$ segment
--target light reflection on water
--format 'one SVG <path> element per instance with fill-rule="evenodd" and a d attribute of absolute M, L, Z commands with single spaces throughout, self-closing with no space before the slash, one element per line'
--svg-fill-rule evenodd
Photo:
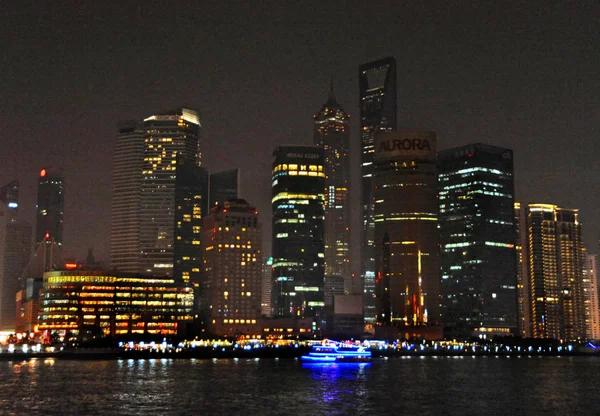
<path fill-rule="evenodd" d="M 108 414 L 119 415 L 142 414 L 241 414 L 274 415 L 281 414 L 342 415 L 392 413 L 428 415 L 453 414 L 519 415 L 592 414 L 600 407 L 600 398 L 595 388 L 600 382 L 600 359 L 593 357 L 498 358 L 494 357 L 461 358 L 443 357 L 408 357 L 401 359 L 375 360 L 371 363 L 302 363 L 296 360 L 249 360 L 245 359 L 193 360 L 158 359 L 99 361 L 65 361 L 58 359 L 0 362 L 0 413 L 10 415 Z"/>

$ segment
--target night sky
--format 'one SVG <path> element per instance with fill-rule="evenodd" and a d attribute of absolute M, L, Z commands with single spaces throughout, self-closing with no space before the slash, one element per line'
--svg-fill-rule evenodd
<path fill-rule="evenodd" d="M 515 152 L 517 200 L 524 202 L 547 202 L 580 209 L 585 242 L 593 252 L 600 232 L 600 152 L 597 144 L 600 137 L 600 33 L 600 7 L 596 1 L 395 1 L 380 2 L 246 1 L 133 2 L 76 1 L 0 1 L 0 106 L 1 185 L 18 178 L 22 184 L 21 217 L 34 223 L 37 172 L 48 165 L 64 166 L 66 179 L 65 244 L 69 252 L 82 258 L 91 246 L 99 259 L 108 260 L 110 225 L 112 155 L 118 121 L 145 117 L 184 105 L 199 109 L 204 130 L 203 165 L 213 171 L 238 167 L 242 168 L 242 195 L 262 213 L 265 252 L 270 253 L 270 167 L 272 150 L 279 144 L 312 144 L 312 116 L 327 99 L 330 76 L 335 77 L 335 95 L 352 117 L 352 139 L 354 222 L 353 242 L 359 241 L 359 167 L 358 65 L 390 55 L 397 58 L 399 127 L 436 130 L 440 149 L 476 142 L 512 148 Z"/>

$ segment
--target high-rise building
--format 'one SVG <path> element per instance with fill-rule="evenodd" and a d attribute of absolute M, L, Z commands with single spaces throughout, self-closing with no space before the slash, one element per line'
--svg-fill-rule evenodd
<path fill-rule="evenodd" d="M 174 254 L 187 252 L 190 247 L 178 249 L 176 245 L 200 246 L 200 239 L 194 237 L 194 227 L 199 226 L 203 213 L 200 208 L 206 205 L 207 195 L 200 192 L 204 184 L 193 184 L 194 178 L 202 178 L 204 174 L 196 169 L 200 164 L 200 123 L 197 111 L 185 108 L 167 114 L 153 115 L 138 123 L 132 123 L 119 129 L 115 151 L 115 167 L 113 181 L 113 210 L 111 236 L 111 264 L 121 272 L 130 272 L 150 275 L 173 276 L 179 281 L 192 278 L 182 273 L 186 270 L 199 268 L 201 266 L 189 263 L 176 269 L 183 274 L 175 277 L 174 264 L 179 263 Z M 178 228 L 179 223 L 191 223 L 191 237 L 186 239 L 187 231 Z M 181 173 L 192 178 L 178 178 L 178 168 L 185 165 Z M 177 184 L 183 186 L 183 190 L 177 191 Z M 184 195 L 184 190 L 188 190 L 190 195 Z"/>
<path fill-rule="evenodd" d="M 64 205 L 64 176 L 61 169 L 51 168 L 45 168 L 40 171 L 38 180 L 37 213 L 35 243 L 36 245 L 46 238 L 47 233 L 60 246 L 63 242 L 63 227 Z"/>
<path fill-rule="evenodd" d="M 531 337 L 530 300 L 530 291 L 528 275 L 528 260 L 527 252 L 528 248 L 527 241 L 527 233 L 525 230 L 527 226 L 526 213 L 527 211 L 526 206 L 521 207 L 520 202 L 515 202 L 514 208 L 515 218 L 516 243 L 515 247 L 517 271 L 517 293 L 518 315 L 518 334 L 525 339 Z"/>
<path fill-rule="evenodd" d="M 515 253 L 516 237 L 515 229 L 513 155 L 512 150 L 481 144 L 471 144 L 439 152 L 438 158 L 439 198 L 439 218 L 442 312 L 442 320 L 448 337 L 458 337 L 506 335 L 516 334 L 518 325 L 517 290 L 517 269 Z"/>
<path fill-rule="evenodd" d="M 239 198 L 240 178 L 240 169 L 233 169 L 227 171 L 219 172 L 210 174 L 210 207 L 213 207 L 218 204 L 222 205 L 225 202 L 230 200 Z"/>
<path fill-rule="evenodd" d="M 335 99 L 332 84 L 328 100 L 314 117 L 314 144 L 324 149 L 325 161 L 324 169 L 325 175 L 325 229 L 324 233 L 325 245 L 325 276 L 341 276 L 344 280 L 344 287 L 346 292 L 362 292 L 354 284 L 350 269 L 350 211 L 349 188 L 350 167 L 349 150 L 350 145 L 349 138 L 349 116 Z"/>
<path fill-rule="evenodd" d="M 192 162 L 187 162 L 181 158 L 177 166 L 175 189 L 175 238 L 173 256 L 173 275 L 178 281 L 198 283 L 200 279 L 201 266 L 202 262 L 200 250 L 200 237 L 202 225 L 202 217 L 208 213 L 208 198 L 209 174 L 205 169 Z"/>
<path fill-rule="evenodd" d="M 597 254 L 589 254 L 585 251 L 584 256 L 583 279 L 583 294 L 585 321 L 585 330 L 587 339 L 600 340 L 600 306 L 599 297 L 600 295 L 598 277 L 598 269 Z"/>
<path fill-rule="evenodd" d="M 274 317 L 295 317 L 300 318 L 318 316 L 324 306 L 324 192 L 325 181 L 323 149 L 313 146 L 282 146 L 275 149 L 273 157 L 272 186 L 272 237 L 273 273 L 272 304 Z"/>
<path fill-rule="evenodd" d="M 263 263 L 262 276 L 261 310 L 261 314 L 266 317 L 270 317 L 272 313 L 271 291 L 273 286 L 272 279 L 272 272 L 273 258 L 268 256 Z"/>
<path fill-rule="evenodd" d="M 20 277 L 29 260 L 31 248 L 32 231 L 30 224 L 18 220 L 19 192 L 19 181 L 13 181 L 0 188 L 0 331 L 14 330 L 16 315 L 16 294 L 21 288 Z"/>
<path fill-rule="evenodd" d="M 436 148 L 436 137 L 434 132 L 405 130 L 405 131 L 378 134 L 375 141 L 374 204 L 375 237 L 373 243 L 375 254 L 377 323 L 381 326 L 415 327 L 439 324 L 439 287 L 438 218 Z"/>
<path fill-rule="evenodd" d="M 374 204 L 374 174 L 375 136 L 380 132 L 388 132 L 397 130 L 396 75 L 396 63 L 395 58 L 389 57 L 359 66 L 360 113 L 362 184 L 363 229 L 361 253 L 363 289 L 365 297 L 365 322 L 373 324 L 375 320 L 375 257 L 373 245 L 375 237 Z"/>
<path fill-rule="evenodd" d="M 213 207 L 203 221 L 202 240 L 203 273 L 200 283 L 200 291 L 202 318 L 208 331 L 214 335 L 226 336 L 261 333 L 262 329 L 257 327 L 261 314 L 262 265 L 261 260 L 261 227 L 257 210 L 244 200 L 234 199 Z"/>
<path fill-rule="evenodd" d="M 583 255 L 581 239 L 581 226 L 577 209 L 567 209 L 548 204 L 528 204 L 527 209 L 527 227 L 522 231 L 527 233 L 528 282 L 530 291 L 530 313 L 532 336 L 536 338 L 574 339 L 585 336 L 585 325 L 582 284 L 583 276 Z"/>

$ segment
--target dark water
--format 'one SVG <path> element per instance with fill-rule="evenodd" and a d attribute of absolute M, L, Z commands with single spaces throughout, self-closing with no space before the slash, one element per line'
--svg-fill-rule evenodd
<path fill-rule="evenodd" d="M 82 361 L 34 360 L 23 362 L 0 362 L 0 415 L 108 414 L 113 415 L 151 414 L 160 415 L 222 414 L 227 415 L 338 415 L 387 414 L 424 415 L 600 415 L 600 358 L 594 357 L 438 357 L 413 357 L 376 361 L 366 364 L 305 364 L 290 360 L 157 360 Z"/>

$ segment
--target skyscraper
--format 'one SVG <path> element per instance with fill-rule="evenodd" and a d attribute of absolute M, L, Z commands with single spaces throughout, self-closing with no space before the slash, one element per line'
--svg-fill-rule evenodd
<path fill-rule="evenodd" d="M 191 171 L 200 166 L 200 124 L 197 111 L 185 108 L 167 114 L 153 115 L 138 123 L 132 123 L 119 129 L 115 151 L 115 167 L 113 181 L 113 210 L 111 236 L 111 264 L 121 272 L 130 272 L 151 275 L 161 275 L 174 276 L 175 253 L 184 252 L 186 248 L 176 249 L 176 245 L 200 246 L 199 238 L 184 239 L 176 230 L 179 222 L 191 224 L 192 233 L 204 214 L 200 209 L 207 204 L 198 200 L 207 199 L 208 195 L 201 195 L 199 188 L 204 185 L 190 186 L 190 179 L 177 179 L 179 166 L 186 166 L 185 175 L 200 178 L 203 173 Z M 191 193 L 187 196 L 176 190 L 178 183 Z M 174 277 L 186 281 L 187 277 L 183 275 Z M 180 203 L 190 197 L 189 203 Z M 198 268 L 189 263 L 189 268 Z M 182 212 L 187 207 L 190 212 Z"/>
<path fill-rule="evenodd" d="M 388 132 L 397 130 L 396 75 L 396 63 L 395 58 L 389 57 L 359 66 L 360 113 L 361 123 L 361 150 L 362 184 L 363 230 L 361 253 L 363 287 L 365 298 L 365 321 L 369 323 L 375 323 L 375 256 L 373 246 L 375 229 L 374 214 L 375 209 L 374 200 L 374 184 L 373 180 L 374 172 L 375 136 L 380 132 Z"/>
<path fill-rule="evenodd" d="M 333 93 L 333 86 L 332 84 L 328 100 L 314 117 L 314 144 L 324 149 L 325 161 L 324 167 L 325 179 L 325 276 L 343 276 L 345 291 L 354 293 L 360 288 L 354 287 L 350 269 L 350 253 L 349 249 L 350 233 L 349 178 L 350 174 L 349 143 L 349 116 L 337 102 Z"/>
<path fill-rule="evenodd" d="M 324 306 L 324 188 L 325 184 L 324 163 L 324 150 L 313 146 L 282 146 L 275 149 L 273 156 L 272 197 L 272 225 L 273 284 L 272 297 L 273 313 L 275 317 L 311 317 L 319 314 Z"/>
<path fill-rule="evenodd" d="M 21 287 L 20 277 L 29 260 L 31 245 L 31 227 L 28 223 L 19 221 L 18 217 L 19 195 L 19 181 L 13 181 L 0 188 L 0 330 L 14 330 L 16 315 L 16 295 Z"/>
<path fill-rule="evenodd" d="M 261 227 L 257 210 L 242 199 L 234 199 L 214 207 L 204 219 L 202 234 L 202 254 L 204 266 L 200 283 L 202 317 L 209 332 L 218 336 L 247 335 L 262 333 L 262 328 L 257 327 L 257 323 L 261 316 L 261 282 L 262 278 L 261 249 Z"/>
<path fill-rule="evenodd" d="M 528 273 L 528 260 L 527 253 L 528 249 L 526 228 L 527 224 L 526 216 L 527 208 L 525 204 L 522 208 L 520 203 L 515 202 L 514 208 L 515 216 L 516 246 L 515 246 L 517 270 L 517 292 L 518 314 L 518 332 L 521 337 L 527 338 L 531 337 L 530 300 L 529 301 L 530 291 Z"/>
<path fill-rule="evenodd" d="M 511 150 L 482 144 L 473 144 L 439 152 L 438 161 L 439 187 L 439 226 L 441 253 L 441 268 L 442 320 L 448 337 L 458 337 L 506 335 L 516 334 L 518 325 L 517 304 L 517 269 L 515 251 L 516 242 L 514 200 L 513 154 Z"/>
<path fill-rule="evenodd" d="M 261 313 L 263 316 L 270 317 L 272 313 L 271 308 L 272 303 L 271 301 L 272 279 L 272 270 L 273 258 L 269 257 L 264 260 L 263 264 L 261 298 Z"/>
<path fill-rule="evenodd" d="M 375 138 L 374 205 L 375 236 L 373 245 L 375 252 L 377 324 L 381 326 L 416 327 L 439 324 L 439 264 L 437 218 L 438 211 L 437 200 L 436 138 L 434 132 L 405 130 L 391 133 L 379 133 Z"/>
<path fill-rule="evenodd" d="M 40 171 L 38 180 L 37 213 L 35 243 L 36 245 L 46 238 L 47 233 L 60 247 L 63 242 L 64 191 L 64 177 L 61 169 L 51 168 L 45 168 Z"/>
<path fill-rule="evenodd" d="M 597 254 L 590 254 L 585 251 L 584 254 L 583 281 L 583 294 L 586 334 L 586 338 L 596 340 L 600 339 L 600 304 L 599 299 L 600 293 L 599 291 Z"/>
<path fill-rule="evenodd" d="M 527 208 L 527 228 L 523 231 L 527 233 L 528 280 L 530 291 L 530 313 L 533 338 L 551 338 L 572 340 L 585 335 L 585 325 L 582 284 L 583 276 L 583 254 L 581 242 L 581 225 L 579 221 L 577 209 L 567 209 L 548 204 L 529 204 Z"/>
<path fill-rule="evenodd" d="M 210 206 L 211 208 L 218 204 L 222 204 L 227 201 L 239 198 L 240 176 L 240 169 L 233 169 L 227 171 L 219 172 L 210 174 Z"/>

